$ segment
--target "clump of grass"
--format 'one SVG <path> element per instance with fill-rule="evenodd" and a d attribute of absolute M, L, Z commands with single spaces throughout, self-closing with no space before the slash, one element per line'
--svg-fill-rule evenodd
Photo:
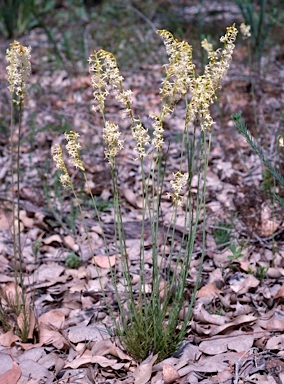
<path fill-rule="evenodd" d="M 26 31 L 29 28 L 35 25 L 36 23 L 33 16 L 33 11 L 36 5 L 34 0 L 3 0 L 0 4 L 0 28 L 4 35 L 8 38 L 14 37 L 19 35 Z"/>
<path fill-rule="evenodd" d="M 206 217 L 205 212 L 206 178 L 211 141 L 211 130 L 214 122 L 208 110 L 216 97 L 216 92 L 229 67 L 234 47 L 237 31 L 234 24 L 220 40 L 225 48 L 216 50 L 205 40 L 201 43 L 208 55 L 209 61 L 202 75 L 196 75 L 192 57 L 192 47 L 186 42 L 177 40 L 166 30 L 157 31 L 165 44 L 169 60 L 161 91 L 161 112 L 152 115 L 152 138 L 142 123 L 140 117 L 135 115 L 132 108 L 131 90 L 125 88 L 114 55 L 103 50 L 95 51 L 89 58 L 95 104 L 93 108 L 103 116 L 103 137 L 105 144 L 105 156 L 111 168 L 114 208 L 114 221 L 115 233 L 113 244 L 109 245 L 104 236 L 106 257 L 110 256 L 110 249 L 114 247 L 121 255 L 123 291 L 118 288 L 116 266 L 112 270 L 112 278 L 119 311 L 119 318 L 107 304 L 113 318 L 115 330 L 126 350 L 138 361 L 145 359 L 151 352 L 158 354 L 158 360 L 162 360 L 170 355 L 176 350 L 186 334 L 200 280 L 204 255 Z M 135 156 L 142 173 L 142 226 L 140 242 L 138 294 L 133 292 L 131 266 L 131 256 L 127 253 L 125 234 L 123 227 L 121 203 L 118 190 L 118 175 L 117 158 L 124 145 L 123 135 L 118 125 L 113 120 L 108 120 L 106 101 L 110 91 L 122 106 L 124 118 L 128 120 L 134 143 Z M 164 119 L 173 116 L 177 102 L 184 102 L 184 127 L 180 150 L 180 163 L 168 182 L 169 176 L 166 172 L 163 159 L 164 141 Z M 199 269 L 190 302 L 186 307 L 184 320 L 180 320 L 180 312 L 185 308 L 185 294 L 193 251 L 200 218 L 204 214 L 201 224 L 202 239 L 202 250 Z M 166 254 L 166 242 L 160 246 L 158 240 L 160 231 L 161 203 L 166 196 L 172 200 L 172 215 L 166 233 L 165 239 L 171 238 L 170 249 Z M 82 171 L 87 184 L 85 169 L 79 153 L 78 133 L 72 131 L 64 134 L 67 141 L 66 147 L 71 163 Z M 70 188 L 78 201 L 77 195 L 63 159 L 62 148 L 57 144 L 53 149 L 53 157 L 57 167 L 61 172 L 60 180 L 65 188 Z M 147 277 L 144 256 L 145 247 L 144 234 L 146 221 L 150 222 L 152 241 L 151 293 L 146 290 L 149 282 Z M 178 247 L 174 241 L 177 219 L 180 214 L 184 215 L 184 235 Z M 195 169 L 198 176 L 197 194 L 191 192 L 192 175 Z M 100 222 L 97 204 L 90 191 L 91 196 L 97 217 Z M 82 207 L 78 206 L 83 217 Z M 100 286 L 104 295 L 104 286 Z"/>
<path fill-rule="evenodd" d="M 66 257 L 65 263 L 67 267 L 73 269 L 77 269 L 80 265 L 81 261 L 79 257 L 77 256 L 75 252 L 70 252 Z"/>
<path fill-rule="evenodd" d="M 213 232 L 213 236 L 217 246 L 219 246 L 220 249 L 224 249 L 228 246 L 230 242 L 231 236 L 232 225 L 227 223 L 226 221 L 220 221 L 222 222 L 218 222 L 216 226 L 214 226 Z"/>
<path fill-rule="evenodd" d="M 255 270 L 250 267 L 248 269 L 248 274 L 250 274 L 254 276 L 260 281 L 261 281 L 266 278 L 267 272 L 268 271 L 268 267 L 262 266 L 263 265 L 258 265 Z"/>

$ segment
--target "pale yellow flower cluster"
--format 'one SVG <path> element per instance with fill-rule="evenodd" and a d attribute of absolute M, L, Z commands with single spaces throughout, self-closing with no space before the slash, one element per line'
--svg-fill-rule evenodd
<path fill-rule="evenodd" d="M 130 115 L 132 110 L 130 109 L 132 90 L 124 90 L 122 84 L 123 78 L 120 74 L 115 57 L 110 53 L 104 50 L 100 50 L 89 56 L 91 57 L 89 58 L 90 68 L 90 73 L 94 72 L 94 75 L 91 77 L 92 85 L 94 89 L 94 98 L 99 102 L 99 106 L 93 108 L 95 109 L 99 108 L 102 112 L 104 108 L 104 102 L 109 93 L 108 87 L 116 91 L 115 97 L 126 109 L 127 114 Z"/>
<path fill-rule="evenodd" d="M 152 145 L 160 151 L 164 142 L 163 134 L 164 132 L 163 123 L 161 119 L 157 114 L 153 114 L 151 117 L 154 121 L 152 124 L 153 130 L 154 128 L 153 134 Z"/>
<path fill-rule="evenodd" d="M 150 142 L 150 137 L 148 134 L 148 130 L 142 125 L 140 120 L 138 119 L 134 119 L 134 123 L 135 121 L 137 122 L 132 125 L 132 135 L 136 142 L 136 146 L 135 149 L 138 153 L 139 154 L 139 158 L 142 159 L 147 156 L 146 152 L 145 151 L 145 146 L 149 144 Z"/>
<path fill-rule="evenodd" d="M 227 28 L 226 34 L 220 40 L 224 45 L 223 49 L 213 50 L 213 46 L 206 39 L 202 43 L 202 47 L 208 52 L 209 63 L 206 67 L 203 75 L 195 77 L 195 67 L 192 61 L 192 47 L 185 42 L 179 42 L 167 31 L 158 31 L 159 35 L 163 38 L 169 58 L 170 65 L 167 67 L 166 78 L 163 83 L 163 87 L 161 90 L 162 98 L 167 97 L 170 101 L 165 103 L 163 107 L 161 117 L 173 112 L 174 104 L 182 95 L 186 95 L 189 90 L 191 97 L 190 102 L 187 108 L 186 119 L 186 124 L 193 122 L 198 116 L 201 122 L 201 126 L 203 130 L 211 130 L 213 123 L 209 110 L 210 105 L 214 102 L 216 90 L 220 87 L 220 83 L 225 77 L 231 61 L 234 47 L 234 42 L 237 35 L 237 30 L 234 25 Z M 157 136 L 160 140 L 161 134 L 161 124 L 154 124 L 154 129 L 158 128 Z"/>
<path fill-rule="evenodd" d="M 194 87 L 192 91 L 192 96 L 187 111 L 186 122 L 188 123 L 194 120 L 198 115 L 200 119 L 202 129 L 210 131 L 213 124 L 213 120 L 210 114 L 209 107 L 214 102 L 216 90 L 220 87 L 221 82 L 226 75 L 232 58 L 233 51 L 235 46 L 234 44 L 237 34 L 237 30 L 234 25 L 227 28 L 226 34 L 219 39 L 224 44 L 224 48 L 213 51 L 212 48 L 207 41 L 203 42 L 203 47 L 208 51 L 209 63 L 205 68 L 204 74 L 197 77 L 194 81 Z"/>
<path fill-rule="evenodd" d="M 76 168 L 80 168 L 83 171 L 85 171 L 82 161 L 79 154 L 78 149 L 79 149 L 81 144 L 77 143 L 77 139 L 79 136 L 79 134 L 73 131 L 69 131 L 71 132 L 64 134 L 67 141 L 67 143 L 66 148 L 70 157 L 70 161 Z"/>
<path fill-rule="evenodd" d="M 178 100 L 187 93 L 188 89 L 193 87 L 194 72 L 195 68 L 192 59 L 192 47 L 188 43 L 183 41 L 181 42 L 175 39 L 171 33 L 165 30 L 160 30 L 156 32 L 162 37 L 164 42 L 169 59 L 170 64 L 167 67 L 167 76 L 163 83 L 163 88 L 161 89 L 162 97 L 168 97 L 171 103 Z"/>
<path fill-rule="evenodd" d="M 117 92 L 115 98 L 116 96 L 117 101 L 118 101 L 124 106 L 125 110 L 125 116 L 122 117 L 128 117 L 132 118 L 132 111 L 130 106 L 131 104 L 131 99 L 132 91 L 128 89 L 129 90 L 124 90 L 122 87 L 121 91 Z"/>
<path fill-rule="evenodd" d="M 250 33 L 251 27 L 250 25 L 246 25 L 243 21 L 243 23 L 241 23 L 240 28 L 241 33 L 243 37 L 243 39 L 249 39 L 247 38 L 251 37 L 251 31 Z"/>
<path fill-rule="evenodd" d="M 172 193 L 168 193 L 168 197 L 171 197 L 175 205 L 182 205 L 183 203 L 183 199 L 181 196 L 181 192 L 184 187 L 187 183 L 188 181 L 188 173 L 182 174 L 183 173 L 179 171 L 175 173 L 173 173 L 173 178 L 170 182 L 172 188 L 174 192 Z"/>
<path fill-rule="evenodd" d="M 205 38 L 201 45 L 207 51 L 209 62 L 205 69 L 203 74 L 199 76 L 195 76 L 195 68 L 192 62 L 192 50 L 191 46 L 184 42 L 179 42 L 167 31 L 157 31 L 164 41 L 169 58 L 170 63 L 167 67 L 166 75 L 161 92 L 163 102 L 165 97 L 171 101 L 166 101 L 162 108 L 162 112 L 160 117 L 154 115 L 154 138 L 151 144 L 160 149 L 163 142 L 163 127 L 162 120 L 165 115 L 173 112 L 175 102 L 183 95 L 190 94 L 190 99 L 187 105 L 185 124 L 186 126 L 195 119 L 199 118 L 202 130 L 211 130 L 213 123 L 209 108 L 216 98 L 216 92 L 227 73 L 231 61 L 234 48 L 234 43 L 238 32 L 234 25 L 227 28 L 225 35 L 220 38 L 220 42 L 224 44 L 223 49 L 213 50 L 213 46 Z M 171 183 L 174 193 L 169 195 L 173 198 L 174 204 L 182 204 L 182 199 L 180 199 L 180 193 L 187 181 L 189 175 L 176 172 Z"/>
<path fill-rule="evenodd" d="M 70 188 L 72 185 L 71 179 L 70 177 L 63 158 L 63 155 L 61 146 L 58 144 L 56 144 L 52 149 L 52 151 L 53 159 L 56 165 L 56 167 L 62 171 L 62 173 L 60 176 L 60 181 L 62 184 L 64 188 Z"/>
<path fill-rule="evenodd" d="M 148 130 L 142 126 L 140 119 L 134 117 L 131 108 L 131 98 L 132 92 L 123 88 L 122 82 L 123 78 L 120 74 L 115 57 L 111 53 L 101 50 L 91 55 L 89 61 L 91 65 L 90 67 L 90 71 L 95 73 L 92 77 L 92 85 L 95 90 L 93 95 L 100 105 L 94 108 L 100 110 L 103 115 L 104 113 L 104 106 L 105 100 L 109 92 L 108 87 L 115 91 L 115 97 L 124 106 L 124 117 L 128 117 L 132 120 L 132 124 L 131 128 L 133 137 L 136 141 L 136 145 L 135 149 L 138 153 L 140 159 L 146 157 L 145 146 L 149 144 L 150 138 L 148 134 Z M 105 153 L 105 157 L 107 158 L 111 165 L 114 165 L 114 158 L 122 147 L 123 149 L 123 141 L 117 139 L 121 136 L 117 126 L 114 124 L 105 120 L 104 136 L 107 146 Z M 116 144 L 118 148 L 114 148 Z"/>
<path fill-rule="evenodd" d="M 103 139 L 105 140 L 106 144 L 106 148 L 104 152 L 105 154 L 105 158 L 108 159 L 109 164 L 113 167 L 114 167 L 115 163 L 115 157 L 117 156 L 119 149 L 120 151 L 123 147 L 124 140 L 120 140 L 119 138 L 121 134 L 119 131 L 119 128 L 115 123 L 106 121 L 105 126 L 103 130 Z"/>
<path fill-rule="evenodd" d="M 20 100 L 15 102 L 23 102 L 27 93 L 27 81 L 30 75 L 31 71 L 31 65 L 30 61 L 31 57 L 30 53 L 31 51 L 31 47 L 22 46 L 19 42 L 15 41 L 11 45 L 10 43 L 11 48 L 6 50 L 6 60 L 11 64 L 7 68 L 8 76 L 8 80 L 10 84 L 8 88 L 11 93 L 16 93 Z"/>

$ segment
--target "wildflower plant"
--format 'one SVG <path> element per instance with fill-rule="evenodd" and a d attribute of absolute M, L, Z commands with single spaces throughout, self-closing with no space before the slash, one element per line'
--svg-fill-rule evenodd
<path fill-rule="evenodd" d="M 7 50 L 6 55 L 6 59 L 8 62 L 7 70 L 9 86 L 8 88 L 11 93 L 11 114 L 10 137 L 11 168 L 12 184 L 12 203 L 13 219 L 12 226 L 15 268 L 15 305 L 18 309 L 18 316 L 21 312 L 23 319 L 23 325 L 21 331 L 21 336 L 23 341 L 27 340 L 29 324 L 29 309 L 26 304 L 27 303 L 23 279 L 23 271 L 22 248 L 21 236 L 20 215 L 20 151 L 22 124 L 22 117 L 23 109 L 27 94 L 27 84 L 31 71 L 30 57 L 31 47 L 22 46 L 19 42 L 14 41 Z M 18 124 L 18 129 L 16 133 L 17 138 L 16 145 L 14 143 L 14 108 L 18 108 L 19 117 Z M 15 179 L 14 169 L 16 169 L 16 182 Z"/>
<path fill-rule="evenodd" d="M 169 59 L 161 89 L 161 104 L 160 113 L 152 114 L 153 132 L 152 138 L 139 117 L 135 115 L 132 108 L 131 90 L 124 88 L 123 81 L 115 57 L 110 53 L 103 50 L 95 51 L 89 58 L 91 78 L 95 103 L 93 110 L 102 114 L 103 122 L 103 137 L 105 145 L 105 157 L 111 167 L 114 205 L 114 217 L 115 235 L 113 241 L 121 256 L 123 287 L 123 292 L 118 288 L 116 266 L 112 271 L 113 282 L 119 311 L 118 318 L 111 309 L 115 331 L 127 351 L 138 361 L 145 359 L 151 352 L 158 353 L 158 359 L 161 360 L 171 355 L 178 347 L 187 332 L 200 279 L 204 254 L 206 216 L 205 212 L 206 192 L 206 178 L 211 142 L 211 131 L 214 123 L 210 113 L 210 105 L 216 100 L 216 93 L 228 70 L 232 57 L 237 31 L 234 25 L 226 29 L 226 33 L 220 40 L 224 47 L 214 51 L 212 46 L 205 41 L 201 44 L 207 52 L 209 61 L 203 74 L 197 76 L 192 58 L 192 47 L 186 42 L 176 40 L 170 32 L 163 30 L 157 32 L 164 42 Z M 139 267 L 139 283 L 138 293 L 133 292 L 131 269 L 131 255 L 127 252 L 118 187 L 118 171 L 117 160 L 120 150 L 124 147 L 123 133 L 115 122 L 109 120 L 105 101 L 111 92 L 123 108 L 122 117 L 128 121 L 134 144 L 135 159 L 140 166 L 142 177 L 142 225 L 140 241 Z M 164 162 L 164 119 L 173 116 L 178 101 L 184 101 L 184 123 L 179 165 L 171 177 L 168 175 Z M 185 294 L 197 231 L 201 227 L 203 241 L 200 254 L 200 265 L 190 302 L 185 304 Z M 146 220 L 150 222 L 152 241 L 151 277 L 147 276 L 144 255 L 145 248 L 144 239 Z M 71 136 L 66 136 L 71 164 L 85 172 L 78 152 L 77 135 L 73 132 Z M 161 223 L 161 203 L 169 198 L 172 203 L 171 217 L 164 237 L 164 243 L 160 246 L 159 235 L 165 230 Z M 62 184 L 67 187 L 70 180 L 59 146 L 54 148 L 53 155 L 57 166 L 62 172 Z M 184 217 L 184 233 L 178 247 L 174 240 L 177 222 L 177 218 L 182 213 Z M 191 190 L 192 175 L 195 171 L 198 177 L 197 193 Z M 180 313 L 186 305 L 184 320 L 180 321 Z M 105 253 L 109 256 L 109 246 L 105 240 Z M 149 294 L 147 288 L 150 281 L 152 289 Z M 171 240 L 167 249 L 167 238 Z"/>
<path fill-rule="evenodd" d="M 252 60 L 255 70 L 260 73 L 260 63 L 264 50 L 266 42 L 268 38 L 270 29 L 272 24 L 271 17 L 274 13 L 273 6 L 269 11 L 266 0 L 260 0 L 257 5 L 253 2 L 249 0 L 235 0 L 238 7 L 244 19 L 244 23 L 240 24 L 240 30 L 242 35 L 244 39 L 251 39 L 252 43 L 252 51 L 250 52 Z"/>

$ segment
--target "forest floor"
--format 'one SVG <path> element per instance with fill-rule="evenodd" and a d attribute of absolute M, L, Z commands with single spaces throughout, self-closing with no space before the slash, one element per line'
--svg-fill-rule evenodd
<path fill-rule="evenodd" d="M 0 319 L 3 313 L 11 329 L 0 327 L 0 383 L 112 383 L 207 383 L 259 383 L 284 384 L 284 231 L 283 208 L 272 198 L 273 192 L 282 193 L 257 156 L 234 126 L 231 115 L 240 111 L 250 130 L 269 158 L 283 172 L 283 148 L 279 148 L 278 138 L 284 131 L 284 38 L 269 45 L 262 57 L 260 71 L 250 72 L 246 42 L 238 36 L 231 66 L 212 110 L 214 121 L 212 145 L 207 178 L 206 207 L 206 246 L 202 277 L 187 335 L 179 351 L 161 363 L 156 364 L 153 358 L 138 364 L 127 354 L 117 340 L 108 334 L 113 324 L 103 298 L 98 277 L 98 269 L 110 304 L 115 307 L 115 297 L 101 231 L 80 173 L 70 168 L 72 179 L 81 202 L 95 254 L 90 251 L 81 218 L 70 192 L 63 189 L 58 180 L 58 172 L 52 160 L 51 149 L 56 143 L 64 143 L 64 132 L 73 129 L 80 134 L 81 153 L 87 176 L 99 207 L 104 228 L 109 242 L 113 239 L 113 208 L 109 166 L 104 157 L 101 117 L 91 110 L 93 94 L 87 61 L 74 68 L 67 60 L 65 68 L 53 66 L 49 51 L 50 47 L 43 28 L 35 28 L 18 39 L 23 45 L 32 45 L 32 70 L 28 100 L 24 108 L 20 153 L 21 178 L 19 191 L 24 277 L 27 299 L 33 309 L 27 343 L 23 343 L 16 330 L 21 321 L 5 303 L 5 294 L 15 296 L 15 267 L 13 251 L 10 137 L 10 96 L 8 90 L 5 55 L 11 41 L 0 37 L 0 256 Z M 134 279 L 139 270 L 141 223 L 141 175 L 139 165 L 134 159 L 134 142 L 126 121 L 121 127 L 125 145 L 118 158 L 119 190 L 123 211 L 127 250 L 130 256 Z M 132 88 L 135 113 L 140 116 L 146 127 L 150 128 L 148 115 L 159 110 L 163 67 L 157 63 L 143 63 L 139 58 L 140 64 L 133 68 L 122 67 L 126 87 Z M 169 175 L 178 170 L 184 111 L 181 104 L 166 125 L 165 136 Z M 201 237 L 197 236 L 186 295 L 192 292 L 200 261 Z M 151 235 L 145 228 L 145 262 L 151 268 Z M 107 106 L 108 117 L 115 121 L 121 107 L 114 99 Z M 164 198 L 161 203 L 166 225 L 172 202 Z M 232 258 L 231 243 L 242 249 L 241 258 Z M 65 258 L 79 256 L 79 265 L 71 269 Z M 233 18 L 238 27 L 243 18 L 234 8 Z M 182 224 L 176 232 L 175 241 L 179 242 L 183 232 Z M 120 268 L 119 255 L 114 254 L 113 261 Z M 169 176 L 165 181 L 165 190 L 169 190 Z M 219 37 L 226 31 L 220 27 Z M 156 55 L 163 49 L 159 45 Z"/>

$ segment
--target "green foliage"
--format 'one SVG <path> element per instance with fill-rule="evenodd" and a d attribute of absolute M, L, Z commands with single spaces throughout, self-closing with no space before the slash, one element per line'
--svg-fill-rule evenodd
<path fill-rule="evenodd" d="M 0 3 L 0 30 L 4 36 L 10 39 L 11 38 L 21 35 L 28 30 L 34 27 L 40 25 L 37 17 L 38 14 L 45 14 L 54 8 L 55 0 L 39 0 L 41 1 L 33 0 L 2 0 Z"/>
<path fill-rule="evenodd" d="M 232 255 L 228 256 L 228 259 L 233 260 L 234 260 L 244 257 L 244 254 L 242 254 L 243 249 L 242 247 L 236 248 L 238 247 L 234 244 L 232 244 L 230 248 L 230 249 L 232 253 Z"/>
<path fill-rule="evenodd" d="M 0 2 L 0 14 L 1 28 L 2 32 L 7 38 L 11 38 L 20 35 L 28 29 L 35 25 L 36 23 L 33 16 L 33 10 L 35 6 L 35 0 L 4 0 Z"/>
<path fill-rule="evenodd" d="M 149 352 L 152 351 L 159 354 L 158 360 L 161 361 L 170 356 L 175 352 L 183 337 L 181 333 L 176 330 L 179 323 L 178 316 L 173 305 L 172 311 L 169 315 L 169 320 L 164 310 L 160 313 L 160 309 L 157 305 L 157 301 L 150 299 L 145 308 L 139 306 L 131 316 L 130 314 L 128 326 L 121 329 L 117 327 L 118 334 L 123 344 L 126 348 L 128 353 L 137 361 L 143 361 L 149 356 Z"/>
<path fill-rule="evenodd" d="M 278 26 L 282 28 L 284 28 L 284 11 L 278 10 L 281 11 L 276 13 L 278 14 L 273 13 L 273 16 L 272 14 L 271 19 L 274 25 Z"/>
<path fill-rule="evenodd" d="M 262 281 L 266 276 L 268 268 L 260 265 L 256 268 L 255 272 L 250 266 L 248 269 L 248 273 L 253 275 L 260 281 Z"/>
<path fill-rule="evenodd" d="M 263 174 L 263 180 L 261 186 L 263 191 L 268 192 L 270 193 L 274 187 L 275 181 L 271 173 L 268 169 L 264 169 Z"/>
<path fill-rule="evenodd" d="M 62 67 L 70 73 L 82 69 L 82 64 L 86 59 L 93 45 L 92 41 L 96 41 L 95 45 L 112 52 L 116 55 L 121 67 L 139 67 L 141 63 L 155 63 L 160 62 L 161 57 L 152 50 L 153 44 L 157 44 L 156 30 L 162 21 L 164 27 L 173 31 L 178 30 L 182 34 L 181 28 L 173 6 L 169 13 L 169 4 L 151 0 L 140 2 L 133 0 L 125 2 L 117 1 L 103 1 L 95 6 L 86 6 L 84 1 L 78 0 L 65 0 L 66 6 L 50 9 L 51 19 L 45 17 L 45 13 L 36 11 L 36 19 L 38 24 L 45 32 L 50 45 L 49 53 L 55 65 Z M 57 40 L 54 36 L 61 36 Z"/>
<path fill-rule="evenodd" d="M 275 180 L 280 184 L 280 186 L 284 187 L 284 178 L 281 174 L 271 162 L 264 153 L 262 148 L 258 144 L 249 131 L 245 123 L 241 117 L 241 113 L 240 112 L 231 116 L 238 130 L 246 140 L 253 150 L 258 156 L 266 167 Z M 284 206 L 284 199 L 279 196 L 274 194 L 274 197 L 280 204 Z"/>
<path fill-rule="evenodd" d="M 229 224 L 225 221 L 220 221 L 222 222 L 217 223 L 216 227 L 213 231 L 213 233 L 214 239 L 216 243 L 221 249 L 225 249 L 230 241 L 231 237 L 231 232 L 232 228 L 233 228 L 231 224 Z"/>
<path fill-rule="evenodd" d="M 41 237 L 35 241 L 33 245 L 33 251 L 35 259 L 37 260 L 40 249 L 40 247 L 42 243 L 42 239 Z"/>
<path fill-rule="evenodd" d="M 69 253 L 66 258 L 65 263 L 67 267 L 73 269 L 77 269 L 80 265 L 81 261 L 79 257 L 78 257 L 74 251 L 73 251 Z"/>

